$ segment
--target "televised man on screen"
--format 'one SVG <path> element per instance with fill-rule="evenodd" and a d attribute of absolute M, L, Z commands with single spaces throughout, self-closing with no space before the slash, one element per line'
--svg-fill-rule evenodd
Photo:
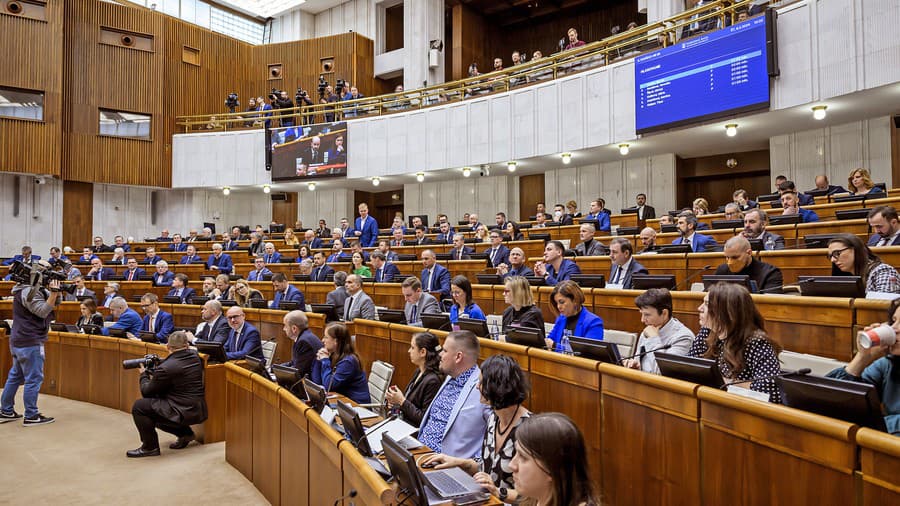
<path fill-rule="evenodd" d="M 317 172 L 314 170 L 310 170 L 310 167 L 314 165 L 320 165 L 324 163 L 324 154 L 321 148 L 321 139 L 318 135 L 311 138 L 309 147 L 303 150 L 297 161 L 297 176 L 313 175 Z"/>

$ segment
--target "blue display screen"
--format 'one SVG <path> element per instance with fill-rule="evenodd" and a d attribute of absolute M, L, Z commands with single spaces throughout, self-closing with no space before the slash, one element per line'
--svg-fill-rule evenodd
<path fill-rule="evenodd" d="M 725 115 L 735 112 L 768 107 L 770 82 L 767 64 L 766 17 L 757 17 L 729 27 L 702 35 L 635 58 L 635 113 L 637 134 L 645 132 Z"/>

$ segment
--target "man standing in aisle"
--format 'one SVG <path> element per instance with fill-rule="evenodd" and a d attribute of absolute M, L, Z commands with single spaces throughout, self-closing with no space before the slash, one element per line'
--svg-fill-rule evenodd
<path fill-rule="evenodd" d="M 375 219 L 369 215 L 368 207 L 366 203 L 362 203 L 358 205 L 359 216 L 355 221 L 354 235 L 356 236 L 363 247 L 373 247 L 376 245 L 379 227 Z"/>

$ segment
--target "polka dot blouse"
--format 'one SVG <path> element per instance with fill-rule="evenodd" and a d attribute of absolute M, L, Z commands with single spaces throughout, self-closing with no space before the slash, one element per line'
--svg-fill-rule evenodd
<path fill-rule="evenodd" d="M 722 375 L 726 381 L 747 380 L 777 374 L 781 371 L 776 352 L 769 342 L 760 334 L 749 341 L 745 355 L 745 368 L 735 376 L 724 358 L 724 350 L 723 341 L 719 340 L 714 355 Z M 750 389 L 759 392 L 768 394 L 770 402 L 781 404 L 781 392 L 773 379 L 751 381 Z M 707 340 L 710 332 L 709 328 L 703 327 L 698 333 L 689 352 L 689 356 L 702 358 L 708 349 Z"/>

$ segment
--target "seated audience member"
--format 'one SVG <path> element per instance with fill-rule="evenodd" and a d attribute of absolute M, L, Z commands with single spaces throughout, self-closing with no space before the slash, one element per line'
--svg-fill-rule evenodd
<path fill-rule="evenodd" d="M 744 213 L 740 209 L 738 205 L 732 202 L 725 205 L 724 212 L 724 219 L 729 220 L 743 219 Z"/>
<path fill-rule="evenodd" d="M 113 255 L 107 263 L 109 265 L 126 265 L 127 260 L 125 255 L 125 251 L 121 248 L 115 248 L 113 251 Z"/>
<path fill-rule="evenodd" d="M 828 242 L 828 255 L 832 263 L 832 275 L 838 276 L 843 275 L 860 276 L 865 286 L 866 292 L 900 293 L 900 275 L 894 267 L 881 261 L 855 234 L 838 234 Z"/>
<path fill-rule="evenodd" d="M 783 192 L 780 198 L 783 209 L 782 215 L 794 215 L 799 214 L 801 217 L 801 222 L 806 223 L 819 221 L 818 215 L 813 211 L 800 208 L 797 192 L 788 190 Z"/>
<path fill-rule="evenodd" d="M 561 204 L 556 204 L 554 207 L 554 214 L 553 212 L 554 221 L 562 225 L 572 225 L 574 222 L 572 217 L 567 214 L 565 207 Z"/>
<path fill-rule="evenodd" d="M 363 278 L 372 278 L 372 273 L 368 266 L 365 265 L 363 255 L 361 252 L 353 252 L 351 257 L 351 261 L 349 270 L 351 274 L 355 274 Z"/>
<path fill-rule="evenodd" d="M 645 329 L 641 332 L 636 349 L 638 353 L 642 353 L 667 346 L 664 352 L 679 355 L 687 355 L 695 338 L 695 334 L 672 315 L 673 304 L 670 292 L 666 289 L 653 288 L 646 291 L 635 299 L 635 303 L 641 314 L 641 323 L 645 325 Z M 649 352 L 639 358 L 623 360 L 623 366 L 648 372 L 659 374 L 654 352 Z"/>
<path fill-rule="evenodd" d="M 172 285 L 173 288 L 166 294 L 169 296 L 174 296 L 179 297 L 181 304 L 192 304 L 193 298 L 195 294 L 195 290 L 187 286 L 189 281 L 188 276 L 183 273 L 176 273 L 173 278 Z"/>
<path fill-rule="evenodd" d="M 602 256 L 607 254 L 607 249 L 601 242 L 594 240 L 595 228 L 591 223 L 580 224 L 579 233 L 580 241 L 575 248 L 576 255 L 581 256 Z"/>
<path fill-rule="evenodd" d="M 502 264 L 507 263 L 509 258 L 510 250 L 502 243 L 503 239 L 499 230 L 493 230 L 489 232 L 490 247 L 483 251 L 483 253 L 488 255 L 488 259 L 490 266 L 495 268 Z"/>
<path fill-rule="evenodd" d="M 148 265 L 154 265 L 159 262 L 164 260 L 160 256 L 156 254 L 155 248 L 151 246 L 146 248 L 145 253 L 145 257 L 142 263 Z"/>
<path fill-rule="evenodd" d="M 765 293 L 778 293 L 783 285 L 783 276 L 781 270 L 776 266 L 761 261 L 754 257 L 749 241 L 741 236 L 736 236 L 726 241 L 724 249 L 725 263 L 717 267 L 714 275 L 747 275 L 756 285 L 758 291 Z"/>
<path fill-rule="evenodd" d="M 344 229 L 339 227 L 335 227 L 332 231 L 330 244 L 333 244 L 335 240 L 340 241 L 342 248 L 351 246 L 350 245 L 349 241 L 346 239 L 345 230 L 347 235 L 352 232 L 350 229 Z M 343 225 L 346 219 L 341 221 Z M 324 242 L 329 243 L 329 240 Z"/>
<path fill-rule="evenodd" d="M 603 319 L 587 310 L 583 305 L 585 299 L 582 290 L 574 281 L 566 280 L 556 285 L 551 295 L 552 307 L 558 316 L 550 333 L 546 339 L 547 346 L 554 349 L 561 350 L 560 345 L 561 338 L 565 335 L 588 338 L 603 341 L 604 333 Z"/>
<path fill-rule="evenodd" d="M 370 262 L 374 271 L 371 275 L 373 276 L 376 283 L 385 283 L 390 282 L 401 277 L 401 274 L 398 268 L 392 263 L 387 262 L 384 253 L 376 249 L 370 256 Z"/>
<path fill-rule="evenodd" d="M 111 326 L 102 328 L 103 335 L 109 335 L 109 329 L 120 329 L 124 330 L 129 338 L 134 338 L 139 334 L 142 329 L 142 320 L 135 310 L 129 308 L 126 300 L 121 297 L 116 297 L 111 303 L 109 307 L 111 315 L 116 320 Z"/>
<path fill-rule="evenodd" d="M 236 238 L 233 240 L 231 235 L 225 232 L 222 237 L 222 246 L 224 251 L 234 251 L 239 248 L 239 244 Z"/>
<path fill-rule="evenodd" d="M 410 361 L 417 367 L 404 392 L 395 385 L 390 386 L 386 393 L 385 400 L 389 408 L 399 410 L 404 421 L 416 427 L 420 425 L 424 414 L 439 390 L 444 380 L 444 375 L 440 369 L 440 347 L 438 339 L 429 332 L 419 332 L 412 335 L 409 350 Z"/>
<path fill-rule="evenodd" d="M 506 355 L 493 355 L 482 363 L 479 384 L 481 395 L 481 402 L 491 408 L 482 444 L 481 451 L 478 459 L 454 457 L 439 453 L 426 457 L 421 463 L 426 466 L 433 466 L 438 469 L 459 467 L 475 478 L 482 488 L 498 498 L 505 504 L 517 504 L 519 497 L 515 489 L 509 464 L 516 454 L 516 441 L 517 427 L 531 416 L 530 411 L 521 404 L 527 399 L 530 388 L 526 375 L 515 360 Z"/>
<path fill-rule="evenodd" d="M 245 240 L 249 239 L 249 235 L 243 235 L 240 226 L 234 226 L 231 231 L 230 237 L 234 241 Z M 191 230 L 191 235 L 196 238 L 197 235 L 196 230 Z"/>
<path fill-rule="evenodd" d="M 420 225 L 415 228 L 415 236 L 414 245 L 428 245 L 435 244 L 433 240 L 425 235 L 426 233 L 426 229 L 424 225 Z"/>
<path fill-rule="evenodd" d="M 188 236 L 189 237 L 182 239 L 186 242 L 194 242 L 198 240 L 199 238 L 198 234 L 196 230 L 197 229 L 190 229 Z M 172 239 L 168 239 L 166 240 L 170 240 Z"/>
<path fill-rule="evenodd" d="M 480 394 L 477 388 L 481 371 L 478 366 L 480 347 L 478 339 L 471 331 L 452 331 L 447 336 L 441 349 L 440 370 L 447 376 L 433 401 L 424 413 L 417 438 L 426 446 L 438 453 L 461 458 L 475 458 L 480 454 L 490 409 L 480 402 Z"/>
<path fill-rule="evenodd" d="M 698 222 L 697 217 L 693 214 L 688 212 L 684 212 L 678 216 L 677 229 L 681 236 L 673 240 L 672 244 L 690 244 L 693 252 L 703 252 L 709 249 L 715 249 L 718 245 L 714 238 L 705 234 L 696 233 Z"/>
<path fill-rule="evenodd" d="M 609 210 L 605 208 L 605 199 L 599 198 L 591 201 L 588 214 L 583 217 L 582 221 L 587 220 L 596 220 L 597 222 L 595 229 L 604 232 L 610 232 L 611 228 L 610 219 L 610 214 Z"/>
<path fill-rule="evenodd" d="M 264 255 L 264 250 L 265 244 L 260 234 L 258 234 L 255 232 L 251 232 L 250 237 L 250 242 L 247 249 L 248 256 L 252 257 L 256 257 Z"/>
<path fill-rule="evenodd" d="M 766 333 L 764 321 L 746 287 L 732 283 L 719 283 L 710 287 L 699 309 L 701 330 L 696 336 L 688 355 L 694 357 L 710 358 L 715 360 L 725 381 L 746 381 L 738 385 L 768 395 L 770 402 L 781 403 L 781 395 L 774 379 L 756 379 L 770 376 L 780 372 L 778 357 L 782 347 Z"/>
<path fill-rule="evenodd" d="M 655 243 L 657 232 L 650 227 L 646 227 L 641 230 L 639 237 L 642 245 L 642 250 L 636 254 L 643 254 L 655 252 L 660 248 Z"/>
<path fill-rule="evenodd" d="M 541 213 L 535 216 L 535 222 L 532 226 L 532 228 L 546 228 L 547 224 L 545 214 Z"/>
<path fill-rule="evenodd" d="M 450 321 L 455 324 L 460 317 L 482 320 L 486 320 L 486 316 L 479 306 L 472 301 L 472 286 L 468 279 L 465 275 L 456 275 L 451 281 L 451 295 L 453 302 L 450 308 Z"/>
<path fill-rule="evenodd" d="M 345 286 L 347 293 L 349 297 L 346 301 L 343 308 L 343 320 L 350 321 L 359 318 L 370 320 L 374 320 L 376 315 L 374 303 L 369 295 L 363 291 L 362 281 L 361 277 L 355 274 L 349 274 L 346 279 Z"/>
<path fill-rule="evenodd" d="M 301 245 L 298 249 L 298 254 L 296 260 L 297 263 L 303 263 L 308 261 L 312 261 L 312 255 L 309 248 L 305 245 Z"/>
<path fill-rule="evenodd" d="M 160 309 L 158 296 L 154 293 L 145 293 L 141 299 L 141 307 L 145 314 L 142 322 L 141 331 L 150 332 L 154 333 L 159 342 L 165 344 L 169 335 L 174 331 L 174 321 L 172 315 Z"/>
<path fill-rule="evenodd" d="M 273 272 L 266 267 L 265 259 L 261 257 L 254 258 L 254 269 L 249 272 L 247 276 L 247 281 L 266 281 L 265 276 L 272 276 Z"/>
<path fill-rule="evenodd" d="M 219 293 L 218 300 L 228 300 L 232 299 L 232 288 L 228 274 L 220 274 L 215 277 L 215 283 L 216 289 Z"/>
<path fill-rule="evenodd" d="M 301 243 L 299 238 L 295 234 L 292 228 L 289 227 L 285 229 L 283 236 L 283 241 L 285 245 L 289 248 L 298 247 Z M 314 231 L 310 230 L 307 232 L 312 232 L 312 238 L 315 239 L 317 238 Z M 304 234 L 305 239 L 307 234 Z"/>
<path fill-rule="evenodd" d="M 466 260 L 470 259 L 470 255 L 474 252 L 472 248 L 465 246 L 463 234 L 454 234 L 452 240 L 453 248 L 449 250 L 450 258 L 453 260 Z"/>
<path fill-rule="evenodd" d="M 233 267 L 233 262 L 231 257 L 229 254 L 223 253 L 223 248 L 221 244 L 215 243 L 212 247 L 213 252 L 209 257 L 206 263 L 206 269 L 216 271 L 223 274 L 231 274 Z"/>
<path fill-rule="evenodd" d="M 80 329 L 83 329 L 84 325 L 94 325 L 102 328 L 104 325 L 104 319 L 102 314 L 97 311 L 97 306 L 93 299 L 88 298 L 82 300 L 80 303 L 80 315 L 75 325 Z"/>
<path fill-rule="evenodd" d="M 398 261 L 399 257 L 397 253 L 391 251 L 390 240 L 382 239 L 378 241 L 377 251 L 380 251 L 384 255 L 386 262 L 393 262 Z M 370 257 L 371 260 L 371 254 Z"/>
<path fill-rule="evenodd" d="M 797 198 L 801 206 L 814 205 L 815 203 L 814 197 L 805 193 L 799 193 L 793 181 L 787 180 L 778 185 L 779 194 L 782 194 L 786 192 L 793 192 L 797 194 Z"/>
<path fill-rule="evenodd" d="M 354 347 L 350 333 L 345 325 L 341 323 L 329 323 L 324 330 L 323 347 L 318 350 L 312 364 L 310 377 L 312 381 L 325 387 L 327 391 L 344 395 L 356 403 L 365 404 L 370 402 L 370 396 L 365 372 L 361 361 Z"/>
<path fill-rule="evenodd" d="M 503 240 L 510 241 L 524 241 L 524 235 L 520 231 L 519 225 L 516 223 L 511 221 L 507 221 L 502 229 L 506 232 L 503 236 Z"/>
<path fill-rule="evenodd" d="M 216 288 L 216 282 L 215 278 L 211 277 L 204 277 L 202 281 L 202 295 L 207 297 L 211 300 L 217 300 L 221 294 L 218 288 Z"/>
<path fill-rule="evenodd" d="M 115 282 L 107 282 L 104 288 L 104 295 L 103 300 L 100 306 L 108 308 L 114 298 L 118 297 L 119 284 Z"/>
<path fill-rule="evenodd" d="M 453 240 L 453 233 L 448 222 L 440 222 L 438 226 L 439 226 L 439 232 L 436 238 L 436 243 L 441 244 L 452 244 Z"/>
<path fill-rule="evenodd" d="M 227 340 L 231 331 L 227 318 L 223 315 L 221 303 L 216 300 L 209 300 L 201 307 L 201 316 L 202 320 L 196 330 L 195 334 L 189 333 L 189 339 L 192 343 L 196 340 L 219 342 L 224 344 Z"/>
<path fill-rule="evenodd" d="M 528 504 L 540 504 L 590 506 L 602 504 L 595 490 L 588 463 L 586 444 L 580 430 L 571 419 L 561 413 L 540 413 L 532 416 L 520 424 L 517 430 L 516 453 L 509 464 L 516 492 L 520 502 Z"/>
<path fill-rule="evenodd" d="M 660 226 L 665 225 L 673 225 L 676 223 L 675 222 L 673 218 L 670 214 L 666 213 L 659 218 L 659 224 Z M 659 230 L 662 231 L 662 229 Z"/>
<path fill-rule="evenodd" d="M 79 300 L 83 297 L 91 297 L 96 303 L 96 296 L 94 291 L 86 288 L 83 276 L 76 276 L 73 280 L 73 284 L 75 285 L 75 289 L 74 293 L 66 295 L 65 300 L 72 301 Z"/>
<path fill-rule="evenodd" d="M 179 264 L 203 263 L 202 257 L 196 254 L 196 248 L 192 243 L 186 246 L 185 252 L 186 254 L 181 257 L 179 261 Z"/>
<path fill-rule="evenodd" d="M 534 272 L 525 265 L 525 253 L 521 248 L 515 247 L 510 250 L 508 264 L 504 263 L 497 266 L 496 273 L 504 278 L 515 276 L 534 276 Z"/>
<path fill-rule="evenodd" d="M 102 261 L 98 258 L 91 260 L 91 267 L 86 276 L 88 280 L 99 281 L 108 280 L 115 275 L 115 271 L 112 269 L 107 267 L 103 267 Z"/>
<path fill-rule="evenodd" d="M 93 238 L 93 245 L 94 243 L 93 249 L 94 253 L 108 253 L 113 251 L 113 248 L 105 244 L 102 237 L 98 236 Z"/>
<path fill-rule="evenodd" d="M 168 270 L 168 263 L 164 260 L 160 260 L 155 265 L 157 271 L 152 278 L 153 286 L 172 286 L 174 278 L 174 273 Z"/>
<path fill-rule="evenodd" d="M 858 344 L 858 352 L 846 366 L 834 370 L 828 373 L 828 377 L 871 384 L 875 386 L 884 407 L 887 432 L 896 435 L 900 435 L 900 369 L 900 339 L 892 345 L 873 346 L 868 349 Z M 865 327 L 866 331 L 881 325 L 890 325 L 896 333 L 900 334 L 900 299 L 894 299 L 891 303 L 888 310 L 888 323 L 876 323 Z"/>
<path fill-rule="evenodd" d="M 172 241 L 166 249 L 170 251 L 181 252 L 186 250 L 187 244 L 182 241 L 182 236 L 176 233 L 172 237 Z"/>
<path fill-rule="evenodd" d="M 424 292 L 439 292 L 441 299 L 450 297 L 450 273 L 444 266 L 437 264 L 435 255 L 432 250 L 424 250 L 421 254 L 421 260 L 424 268 L 421 274 L 421 281 Z"/>
<path fill-rule="evenodd" d="M 815 179 L 815 186 L 814 190 L 827 190 L 827 195 L 831 195 L 839 193 L 847 193 L 846 189 L 840 186 L 836 185 L 831 185 L 826 175 L 818 175 Z"/>
<path fill-rule="evenodd" d="M 276 251 L 273 243 L 267 242 L 264 246 L 264 252 L 262 256 L 264 259 L 266 264 L 275 263 L 279 263 L 281 259 L 281 253 Z"/>
<path fill-rule="evenodd" d="M 765 250 L 780 250 L 785 248 L 784 238 L 780 235 L 772 233 L 766 230 L 769 220 L 767 213 L 760 209 L 752 209 L 746 212 L 743 219 L 744 223 L 744 229 L 740 235 L 747 239 L 757 239 L 761 241 Z"/>
<path fill-rule="evenodd" d="M 334 270 L 325 263 L 326 258 L 325 253 L 321 251 L 317 251 L 313 257 L 313 267 L 310 274 L 310 281 L 322 282 L 326 281 L 326 277 L 330 274 L 334 274 Z"/>
<path fill-rule="evenodd" d="M 878 191 L 872 191 L 876 188 L 869 171 L 864 168 L 857 168 L 850 172 L 848 179 L 848 189 L 851 195 L 862 195 L 870 193 L 875 193 Z"/>
<path fill-rule="evenodd" d="M 410 326 L 422 326 L 421 314 L 439 314 L 441 311 L 437 300 L 429 293 L 423 292 L 421 283 L 417 278 L 410 276 L 405 279 L 401 285 L 401 291 L 405 301 L 404 311 L 406 320 Z"/>
<path fill-rule="evenodd" d="M 611 268 L 609 276 L 609 283 L 616 285 L 620 285 L 624 289 L 631 289 L 633 274 L 649 274 L 648 270 L 633 258 L 633 248 L 630 240 L 623 237 L 616 237 L 610 243 L 610 248 Z"/>
<path fill-rule="evenodd" d="M 867 245 L 875 247 L 878 246 L 893 246 L 900 245 L 900 221 L 898 221 L 898 213 L 893 207 L 887 206 L 879 206 L 872 209 L 868 215 L 868 223 L 875 232 L 869 239 Z"/>
<path fill-rule="evenodd" d="M 570 279 L 571 275 L 576 274 L 581 274 L 581 270 L 576 263 L 563 257 L 565 250 L 563 244 L 559 241 L 549 241 L 546 245 L 544 250 L 543 261 L 539 261 L 535 264 L 534 271 L 537 276 L 543 277 L 547 285 L 552 286 L 561 281 Z"/>
<path fill-rule="evenodd" d="M 655 208 L 646 204 L 647 198 L 646 194 L 641 193 L 636 196 L 636 205 L 638 220 L 644 220 L 651 219 L 655 218 Z"/>
<path fill-rule="evenodd" d="M 405 246 L 404 236 L 403 232 L 395 228 L 392 233 L 392 238 L 390 241 L 390 246 L 395 247 Z"/>
<path fill-rule="evenodd" d="M 327 263 L 335 263 L 341 261 L 341 258 L 345 256 L 343 250 L 343 242 L 339 239 L 335 239 L 332 244 L 332 252 L 327 258 Z"/>
<path fill-rule="evenodd" d="M 114 239 L 114 248 L 121 248 L 124 252 L 129 253 L 131 252 L 131 246 L 125 242 L 124 236 L 118 235 Z"/>
<path fill-rule="evenodd" d="M 249 283 L 245 280 L 242 279 L 235 281 L 233 289 L 233 299 L 238 306 L 248 308 L 252 307 L 251 300 L 264 300 L 265 298 L 263 294 L 258 290 L 250 287 Z"/>
<path fill-rule="evenodd" d="M 391 228 L 390 227 L 391 234 L 398 230 L 401 232 L 401 235 L 406 234 L 406 227 L 403 221 L 403 218 L 399 216 L 395 216 L 393 220 Z"/>
<path fill-rule="evenodd" d="M 98 258 L 93 252 L 93 250 L 89 247 L 83 248 L 83 254 L 75 261 L 78 263 L 85 264 L 89 264 L 93 259 Z"/>
<path fill-rule="evenodd" d="M 165 229 L 163 229 L 158 237 L 156 238 L 157 242 L 167 242 L 171 240 L 169 230 Z"/>
<path fill-rule="evenodd" d="M 692 210 L 694 215 L 698 217 L 704 215 L 709 214 L 709 205 L 707 200 L 703 197 L 699 197 L 693 201 Z"/>
<path fill-rule="evenodd" d="M 305 302 L 304 294 L 298 289 L 288 282 L 286 276 L 282 273 L 274 273 L 271 279 L 274 290 L 274 297 L 270 305 L 271 308 L 278 309 L 281 302 L 296 302 L 301 310 L 305 309 Z"/>
<path fill-rule="evenodd" d="M 313 362 L 315 362 L 318 351 L 323 348 L 322 340 L 313 334 L 308 327 L 308 318 L 303 310 L 295 310 L 287 313 L 283 319 L 283 329 L 286 336 L 292 341 L 291 360 L 281 365 L 296 368 L 301 377 L 311 375 Z"/>
<path fill-rule="evenodd" d="M 508 334 L 511 329 L 518 327 L 536 329 L 540 331 L 541 336 L 545 337 L 545 327 L 541 310 L 535 305 L 531 289 L 527 279 L 521 276 L 512 276 L 505 279 L 504 292 L 504 302 L 509 305 L 502 313 L 502 334 Z"/>
<path fill-rule="evenodd" d="M 498 212 L 495 216 L 495 226 L 490 228 L 496 228 L 502 230 L 506 230 L 507 222 L 507 218 L 504 212 Z M 538 206 L 541 211 L 539 212 L 543 212 L 543 204 L 539 204 Z"/>
<path fill-rule="evenodd" d="M 565 50 L 568 50 L 583 46 L 587 43 L 578 39 L 578 35 L 577 31 L 574 27 L 568 29 L 567 34 L 568 42 L 565 47 Z"/>
<path fill-rule="evenodd" d="M 245 322 L 245 314 L 242 307 L 238 306 L 232 306 L 227 310 L 226 315 L 227 321 L 231 329 L 226 340 L 224 345 L 226 356 L 228 360 L 241 360 L 248 356 L 251 356 L 264 361 L 260 336 L 258 331 L 252 324 Z"/>
<path fill-rule="evenodd" d="M 471 214 L 467 213 L 466 221 L 469 223 L 468 227 L 469 231 L 474 232 L 483 224 L 479 220 L 478 213 L 473 213 Z"/>
<path fill-rule="evenodd" d="M 739 189 L 733 192 L 733 203 L 737 205 L 741 211 L 745 212 L 751 209 L 758 207 L 758 203 L 750 199 L 748 194 L 744 189 Z"/>
<path fill-rule="evenodd" d="M 345 303 L 349 296 L 345 286 L 347 277 L 347 273 L 342 271 L 334 272 L 334 284 L 336 288 L 326 295 L 326 303 L 335 306 L 339 315 L 342 314 Z"/>

